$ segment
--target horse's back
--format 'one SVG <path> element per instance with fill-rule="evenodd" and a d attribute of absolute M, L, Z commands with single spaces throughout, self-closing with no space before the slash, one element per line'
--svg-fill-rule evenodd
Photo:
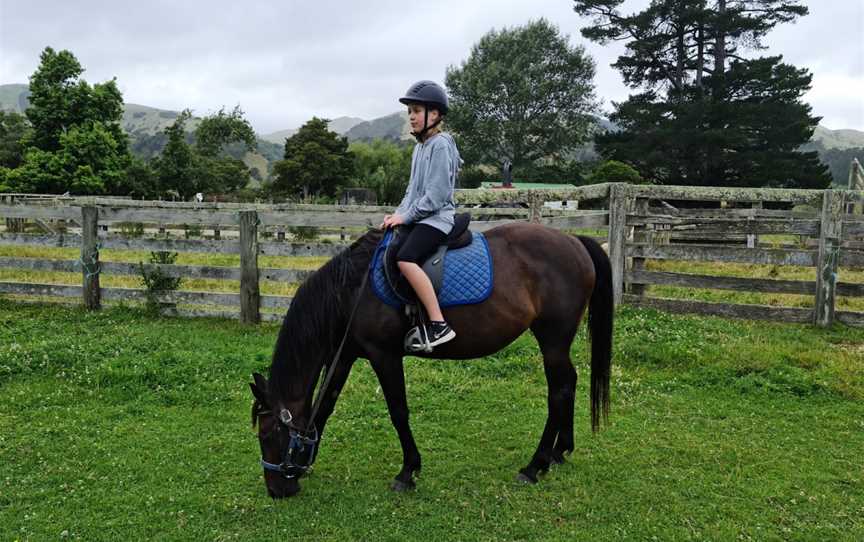
<path fill-rule="evenodd" d="M 536 224 L 521 222 L 515 222 L 496 227 L 485 232 L 493 257 L 494 268 L 507 272 L 519 272 L 520 276 L 531 275 L 537 280 L 563 280 L 568 283 L 579 282 L 583 288 L 592 289 L 595 278 L 594 266 L 588 251 L 579 239 L 555 229 Z M 549 284 L 560 296 L 562 289 Z"/>
<path fill-rule="evenodd" d="M 481 357 L 496 352 L 520 336 L 537 320 L 579 322 L 595 282 L 594 267 L 589 253 L 577 238 L 544 226 L 527 223 L 509 223 L 484 232 L 493 260 L 493 293 L 482 303 L 452 307 L 445 310 L 445 316 L 457 332 L 457 339 L 439 348 L 429 357 L 454 358 Z"/>

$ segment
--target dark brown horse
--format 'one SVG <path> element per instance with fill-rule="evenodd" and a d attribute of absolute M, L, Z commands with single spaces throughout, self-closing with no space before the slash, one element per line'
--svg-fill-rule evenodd
<path fill-rule="evenodd" d="M 404 312 L 381 302 L 364 280 L 382 231 L 370 231 L 308 278 L 298 290 L 285 317 L 275 346 L 269 381 L 254 373 L 252 423 L 258 423 L 265 481 L 269 494 L 276 499 L 299 492 L 299 479 L 314 462 L 320 437 L 356 358 L 367 358 L 378 378 L 403 451 L 403 465 L 392 486 L 396 491 L 414 488 L 414 475 L 420 471 L 422 461 L 410 428 L 403 369 L 403 340 L 408 324 Z M 444 315 L 456 332 L 457 338 L 424 357 L 458 359 L 479 358 L 499 351 L 530 328 L 541 348 L 548 387 L 548 416 L 540 441 L 528 465 L 520 470 L 518 479 L 531 482 L 574 449 L 574 400 L 577 375 L 569 357 L 570 347 L 590 299 L 591 377 L 591 425 L 595 431 L 608 412 L 613 320 L 611 269 L 607 256 L 597 243 L 586 237 L 577 238 L 539 225 L 512 223 L 485 232 L 495 269 L 492 296 L 478 304 L 445 308 Z M 312 404 L 317 386 L 321 397 Z"/>

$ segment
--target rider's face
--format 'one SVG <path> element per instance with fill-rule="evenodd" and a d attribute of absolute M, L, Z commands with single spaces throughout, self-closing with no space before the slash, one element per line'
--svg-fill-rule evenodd
<path fill-rule="evenodd" d="M 410 104 L 408 107 L 408 114 L 412 132 L 420 132 L 424 127 L 424 113 L 426 109 L 424 105 L 418 104 Z M 439 118 L 439 112 L 434 109 L 429 111 L 427 126 L 433 125 Z"/>

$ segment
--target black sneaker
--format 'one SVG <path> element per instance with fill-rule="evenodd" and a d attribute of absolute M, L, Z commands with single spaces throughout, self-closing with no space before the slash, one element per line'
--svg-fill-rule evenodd
<path fill-rule="evenodd" d="M 456 333 L 447 323 L 442 321 L 441 322 L 431 321 L 428 328 L 429 340 L 429 346 L 434 347 L 450 341 L 456 337 Z"/>

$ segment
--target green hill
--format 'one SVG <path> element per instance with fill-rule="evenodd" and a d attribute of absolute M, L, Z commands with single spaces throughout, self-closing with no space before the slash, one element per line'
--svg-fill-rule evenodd
<path fill-rule="evenodd" d="M 20 84 L 7 84 L 5 85 L 0 85 L 0 109 L 22 113 L 29 104 L 28 98 L 30 94 L 28 85 Z"/>
<path fill-rule="evenodd" d="M 353 117 L 340 117 L 331 120 L 328 124 L 328 129 L 340 135 L 344 135 L 356 125 L 366 122 L 364 119 Z M 294 128 L 282 130 L 258 136 L 262 139 L 283 146 L 286 139 L 292 137 L 298 130 Z"/>
<path fill-rule="evenodd" d="M 394 141 L 411 140 L 410 129 L 406 112 L 399 112 L 368 121 L 361 122 L 350 129 L 344 134 L 350 142 L 359 140 L 368 141 L 376 139 L 382 139 Z"/>

